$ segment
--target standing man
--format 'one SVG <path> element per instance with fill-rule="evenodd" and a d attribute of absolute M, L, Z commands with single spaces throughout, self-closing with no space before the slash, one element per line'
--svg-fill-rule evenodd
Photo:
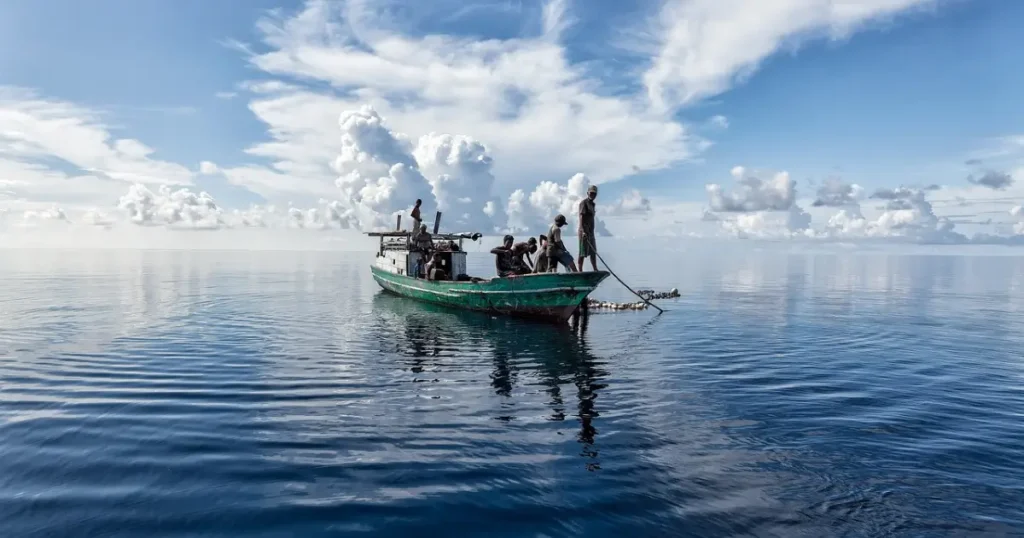
<path fill-rule="evenodd" d="M 594 271 L 598 271 L 596 260 L 596 238 L 595 229 L 596 199 L 598 191 L 597 186 L 589 186 L 587 197 L 580 202 L 579 207 L 579 225 L 578 229 L 579 243 L 579 250 L 578 265 L 581 271 L 584 263 L 584 258 L 589 257 Z"/>
<path fill-rule="evenodd" d="M 422 202 L 422 199 L 416 199 L 414 207 L 410 213 L 410 217 L 412 218 L 413 222 L 412 230 L 414 234 L 420 230 L 421 220 L 421 215 L 420 210 Z"/>
<path fill-rule="evenodd" d="M 549 262 L 548 264 L 547 249 L 547 237 L 542 234 L 539 237 L 539 251 L 537 255 L 537 260 L 534 266 L 534 273 L 541 273 L 548 272 Z"/>
<path fill-rule="evenodd" d="M 557 272 L 557 267 L 559 262 L 572 272 L 579 272 L 573 260 L 571 255 L 567 250 L 561 238 L 561 228 L 567 223 L 566 218 L 560 214 L 555 217 L 554 224 L 549 228 L 548 239 L 548 260 L 550 272 Z"/>

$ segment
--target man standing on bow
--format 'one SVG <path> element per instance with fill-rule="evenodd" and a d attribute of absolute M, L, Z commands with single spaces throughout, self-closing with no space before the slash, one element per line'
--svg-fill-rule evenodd
<path fill-rule="evenodd" d="M 596 199 L 598 191 L 597 186 L 589 186 L 587 197 L 580 202 L 579 207 L 579 222 L 578 226 L 579 248 L 578 267 L 582 271 L 585 258 L 589 256 L 594 271 L 598 271 L 596 257 L 596 238 L 595 229 Z"/>

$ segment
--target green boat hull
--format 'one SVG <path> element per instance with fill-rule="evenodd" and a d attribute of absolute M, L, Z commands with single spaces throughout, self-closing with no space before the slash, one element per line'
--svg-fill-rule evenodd
<path fill-rule="evenodd" d="M 408 298 L 451 307 L 511 316 L 559 322 L 567 321 L 583 301 L 609 274 L 606 270 L 574 273 L 541 273 L 509 278 L 496 278 L 480 282 L 460 281 L 432 281 L 396 274 L 371 266 L 373 278 L 386 291 Z"/>

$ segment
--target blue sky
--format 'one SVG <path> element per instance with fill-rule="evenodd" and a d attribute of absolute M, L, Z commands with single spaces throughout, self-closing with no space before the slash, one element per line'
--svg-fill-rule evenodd
<path fill-rule="evenodd" d="M 808 184 L 836 175 L 870 190 L 904 184 L 966 186 L 967 156 L 1023 131 L 1024 107 L 1019 106 L 1024 48 L 1018 46 L 1024 3 L 1007 0 L 921 0 L 910 9 L 860 21 L 848 37 L 836 40 L 801 37 L 828 28 L 829 22 L 779 33 L 780 40 L 800 45 L 773 47 L 754 63 L 751 75 L 696 100 L 671 105 L 669 119 L 711 142 L 710 148 L 684 151 L 690 157 L 665 169 L 653 163 L 675 159 L 673 152 L 652 150 L 647 168 L 620 181 L 598 176 L 608 202 L 635 188 L 648 197 L 680 202 L 706 203 L 706 182 L 729 184 L 733 166 L 789 172 L 805 198 L 814 195 Z M 137 139 L 154 150 L 148 157 L 197 170 L 200 161 L 214 161 L 221 170 L 266 165 L 293 157 L 270 151 L 255 155 L 245 151 L 274 138 L 267 131 L 291 130 L 291 126 L 273 125 L 250 108 L 267 97 L 238 89 L 241 82 L 258 80 L 297 83 L 326 99 L 344 100 L 352 88 L 365 87 L 379 100 L 389 101 L 398 128 L 460 132 L 494 148 L 496 157 L 511 155 L 494 167 L 501 187 L 530 189 L 537 180 L 566 181 L 574 163 L 562 167 L 524 166 L 521 171 L 507 161 L 528 161 L 521 152 L 504 150 L 501 129 L 476 127 L 470 119 L 419 128 L 422 118 L 407 118 L 395 95 L 361 81 L 343 89 L 336 81 L 346 66 L 334 65 L 339 74 L 308 76 L 300 62 L 273 70 L 259 64 L 275 47 L 257 27 L 261 20 L 283 25 L 307 7 L 300 1 L 253 0 L 242 2 L 127 0 L 43 0 L 0 4 L 0 70 L 0 85 L 31 89 L 39 95 L 98 112 L 111 136 Z M 566 60 L 584 71 L 594 94 L 632 98 L 645 93 L 643 77 L 657 51 L 624 46 L 633 27 L 642 29 L 664 7 L 662 2 L 623 3 L 604 0 L 566 3 L 569 21 L 557 38 Z M 372 16 L 373 31 L 419 39 L 434 34 L 473 40 L 531 38 L 542 32 L 544 5 L 541 1 L 409 2 L 394 0 L 378 3 L 329 1 L 328 8 L 341 11 L 356 3 L 361 20 L 346 11 L 346 23 L 356 29 Z M 274 200 L 275 192 L 256 188 L 228 172 L 166 183 L 191 183 L 212 193 L 220 205 L 231 207 Z M 76 165 L 56 158 L 55 168 L 72 175 Z M 314 45 L 323 35 L 302 43 L 303 36 L 290 35 L 297 47 Z M 325 107 L 325 124 L 336 123 L 337 109 Z M 520 185 L 505 177 L 520 172 L 531 177 Z M 728 128 L 708 124 L 715 115 L 727 118 Z M 669 85 L 694 83 L 684 76 L 666 79 Z M 655 146 L 672 142 L 647 130 Z M 337 133 L 324 136 L 324 145 L 337 145 Z M 247 44 L 249 52 L 229 45 L 232 41 Z M 828 0 L 807 0 L 808 10 Z M 234 99 L 217 97 L 222 92 L 239 93 Z M 325 196 L 311 191 L 308 200 Z M 302 198 L 289 190 L 288 200 Z"/>

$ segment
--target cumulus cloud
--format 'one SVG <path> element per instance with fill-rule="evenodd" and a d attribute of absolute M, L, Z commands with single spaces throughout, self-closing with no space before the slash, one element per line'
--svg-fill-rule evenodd
<path fill-rule="evenodd" d="M 743 167 L 737 166 L 732 170 L 732 174 L 737 183 L 737 187 L 731 191 L 727 191 L 719 184 L 708 184 L 706 188 L 712 210 L 722 212 L 747 212 L 771 210 L 776 211 L 784 211 L 789 209 L 794 203 L 796 195 L 796 182 L 790 178 L 787 172 L 780 172 L 775 174 L 769 179 L 763 180 L 751 173 Z"/>
<path fill-rule="evenodd" d="M 969 176 L 967 180 L 973 184 L 995 190 L 1003 190 L 1013 185 L 1014 179 L 1011 174 L 993 171 L 989 171 L 977 178 L 973 175 Z"/>
<path fill-rule="evenodd" d="M 39 211 L 33 210 L 28 210 L 23 213 L 23 221 L 27 224 L 35 224 L 41 221 L 53 221 L 70 222 L 64 210 L 56 206 L 54 206 L 49 209 Z"/>
<path fill-rule="evenodd" d="M 142 184 L 130 185 L 128 192 L 119 199 L 117 207 L 125 212 L 130 222 L 140 225 L 149 226 L 159 225 L 176 228 L 193 229 L 216 229 L 222 227 L 221 210 L 210 195 L 205 192 L 196 193 L 186 188 L 174 190 L 163 184 L 155 193 Z"/>
<path fill-rule="evenodd" d="M 649 199 L 645 197 L 636 189 L 630 189 L 623 194 L 619 199 L 608 207 L 605 213 L 611 215 L 643 215 L 651 211 L 651 203 Z"/>
<path fill-rule="evenodd" d="M 348 216 L 356 221 L 359 228 L 366 230 L 386 228 L 390 226 L 390 216 L 411 207 L 416 199 L 428 199 L 432 196 L 431 185 L 421 173 L 413 156 L 411 144 L 404 136 L 394 133 L 387 128 L 379 114 L 370 106 L 364 106 L 359 109 L 343 113 L 338 121 L 342 132 L 340 153 L 332 166 L 341 176 L 335 181 L 347 206 Z"/>
<path fill-rule="evenodd" d="M 883 212 L 876 219 L 866 219 L 861 213 L 859 207 L 842 210 L 828 220 L 827 232 L 835 236 L 847 238 L 898 238 L 925 243 L 962 243 L 967 241 L 967 237 L 953 230 L 955 226 L 949 219 L 936 216 L 931 203 L 926 200 L 925 191 L 903 187 L 892 189 L 879 189 L 871 197 L 888 200 L 887 204 Z"/>
<path fill-rule="evenodd" d="M 104 228 L 110 228 L 115 224 L 115 220 L 106 213 L 101 210 L 93 208 L 87 211 L 82 215 L 81 222 L 88 225 Z"/>
<path fill-rule="evenodd" d="M 433 133 L 420 137 L 413 154 L 418 165 L 430 184 L 437 208 L 447 215 L 446 222 L 458 229 L 478 229 L 490 232 L 497 231 L 496 220 L 499 216 L 497 208 L 500 201 L 491 196 L 495 179 L 492 173 L 493 159 L 485 145 L 467 136 Z"/>
<path fill-rule="evenodd" d="M 863 189 L 859 185 L 846 183 L 841 180 L 834 178 L 829 178 L 818 188 L 814 202 L 811 204 L 815 207 L 840 207 L 858 203 L 863 193 Z"/>
<path fill-rule="evenodd" d="M 643 77 L 650 102 L 657 108 L 668 110 L 723 92 L 735 83 L 754 73 L 765 59 L 783 48 L 793 47 L 816 37 L 842 38 L 872 22 L 883 20 L 915 8 L 934 4 L 933 0 L 864 0 L 857 2 L 836 2 L 832 0 L 791 0 L 783 2 L 731 2 L 719 0 L 667 0 L 648 32 L 629 46 L 654 53 L 654 59 Z"/>
<path fill-rule="evenodd" d="M 564 185 L 549 181 L 542 182 L 529 194 L 519 188 L 510 195 L 506 210 L 508 217 L 507 229 L 514 232 L 535 234 L 547 231 L 552 224 L 556 215 L 561 214 L 575 227 L 578 219 L 578 204 L 584 198 L 591 183 L 586 175 L 579 173 L 570 178 Z M 595 221 L 595 232 L 600 235 L 610 235 L 603 220 L 598 215 Z"/>

